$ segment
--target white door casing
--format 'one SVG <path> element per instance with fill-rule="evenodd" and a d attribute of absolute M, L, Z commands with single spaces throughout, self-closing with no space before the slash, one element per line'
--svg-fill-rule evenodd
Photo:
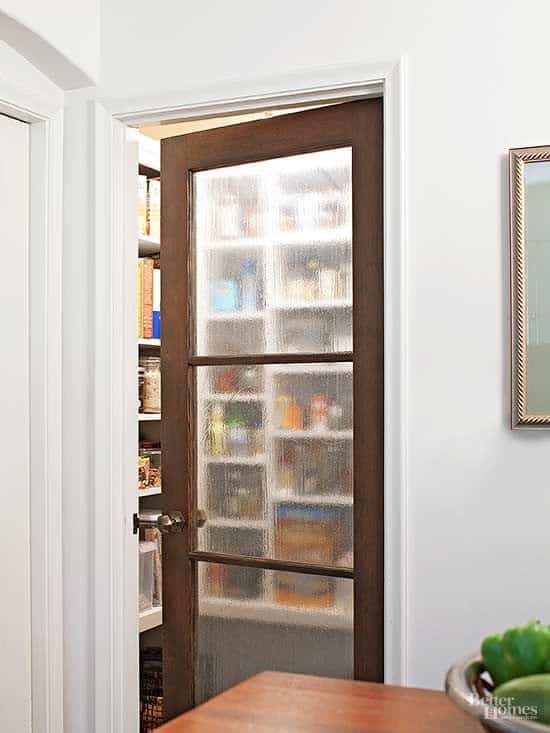
<path fill-rule="evenodd" d="M 0 423 L 0 443 L 2 447 L 3 478 L 0 493 L 4 516 L 1 545 L 3 561 L 0 565 L 0 585 L 3 589 L 3 600 L 0 606 L 0 654 L 5 670 L 0 687 L 0 719 L 4 729 L 25 733 L 31 730 L 32 713 L 31 696 L 31 568 L 30 545 L 30 440 L 29 381 L 29 124 L 0 115 L 0 238 L 4 268 L 3 284 L 0 290 L 0 310 L 3 314 L 3 352 L 0 364 L 0 378 L 4 419 Z"/>
<path fill-rule="evenodd" d="M 28 195 L 25 211 L 28 243 L 25 281 L 23 285 L 26 301 L 26 367 L 21 365 L 17 373 L 26 372 L 27 406 L 27 458 L 26 467 L 29 492 L 27 513 L 17 517 L 18 485 L 11 466 L 6 465 L 4 506 L 7 527 L 20 523 L 19 530 L 24 533 L 28 525 L 30 617 L 30 701 L 33 733 L 63 733 L 63 631 L 61 417 L 62 408 L 61 327 L 63 121 L 63 94 L 61 89 L 45 95 L 28 87 L 21 67 L 27 62 L 15 56 L 11 60 L 8 79 L 0 79 L 0 114 L 9 115 L 13 124 L 24 125 L 28 139 L 27 179 Z M 0 203 L 4 269 L 3 298 L 4 328 L 9 334 L 10 322 L 23 324 L 16 302 L 5 305 L 10 289 L 19 287 L 16 269 L 10 262 L 12 254 L 4 227 L 16 212 L 3 193 Z M 5 568 L 23 576 L 27 570 L 19 562 L 17 551 L 8 540 L 9 533 L 2 531 Z M 3 441 L 6 433 L 10 441 L 16 433 L 11 420 L 15 413 L 6 401 L 2 432 L 2 457 L 9 452 L 9 441 Z M 4 679 L 12 681 L 11 667 L 15 659 L 3 649 L 2 660 L 6 671 L 0 694 L 0 722 L 5 723 L 4 710 Z M 16 355 L 5 337 L 2 355 L 6 363 L 16 364 Z M 2 729 L 18 731 L 27 729 L 5 724 Z M 3 154 L 0 163 L 9 168 L 9 157 Z M 10 600 L 10 586 L 4 584 L 6 599 Z M 16 638 L 15 629 L 11 629 L 10 644 Z M 23 614 L 18 611 L 18 623 L 22 623 Z M 10 186 L 15 186 L 9 169 Z"/>
<path fill-rule="evenodd" d="M 103 733 L 137 733 L 137 716 L 128 709 L 135 705 L 138 660 L 133 640 L 137 626 L 137 602 L 136 545 L 131 538 L 130 507 L 136 503 L 135 462 L 137 439 L 135 428 L 135 260 L 136 254 L 135 229 L 128 217 L 135 217 L 135 183 L 128 177 L 129 161 L 135 161 L 135 141 L 123 133 L 124 125 L 151 125 L 166 121 L 234 114 L 272 107 L 343 101 L 382 93 L 384 97 L 385 321 L 385 662 L 387 683 L 407 684 L 407 536 L 406 532 L 407 510 L 405 430 L 407 418 L 406 383 L 406 210 L 404 194 L 406 177 L 405 120 L 405 59 L 363 67 L 336 67 L 315 70 L 289 78 L 262 80 L 237 88 L 229 84 L 192 93 L 180 92 L 163 98 L 94 102 L 95 202 L 95 294 L 110 292 L 108 307 L 98 296 L 94 308 L 103 328 L 97 331 L 94 352 L 103 364 L 107 358 L 109 366 L 95 373 L 96 408 L 105 407 L 105 396 L 117 395 L 110 409 L 95 409 L 94 435 L 107 437 L 116 450 L 108 452 L 108 460 L 96 452 L 96 460 L 101 463 L 101 480 L 96 481 L 95 527 L 110 525 L 109 546 L 105 545 L 105 531 L 100 529 L 94 550 L 95 566 L 96 616 L 104 621 L 100 627 L 96 619 L 96 672 L 95 709 Z M 114 603 L 123 586 L 126 603 Z"/>

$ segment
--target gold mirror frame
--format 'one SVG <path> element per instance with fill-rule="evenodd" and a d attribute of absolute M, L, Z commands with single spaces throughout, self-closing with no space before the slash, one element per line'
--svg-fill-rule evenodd
<path fill-rule="evenodd" d="M 525 164 L 550 161 L 550 146 L 536 147 L 511 149 L 509 153 L 510 175 L 510 218 L 511 240 L 511 334 L 512 356 L 512 428 L 550 428 L 550 414 L 528 414 L 527 395 L 528 368 L 527 359 L 527 292 L 525 202 Z"/>

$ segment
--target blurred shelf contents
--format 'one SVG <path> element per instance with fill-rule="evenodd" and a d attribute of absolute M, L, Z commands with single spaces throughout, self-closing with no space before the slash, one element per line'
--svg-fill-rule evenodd
<path fill-rule="evenodd" d="M 146 413 L 160 413 L 161 409 L 161 372 L 160 357 L 156 356 L 140 356 L 138 370 L 138 385 L 139 391 L 138 398 L 139 412 Z"/>
<path fill-rule="evenodd" d="M 162 535 L 156 527 L 140 528 L 140 611 L 144 611 L 150 608 L 162 606 Z M 142 509 L 139 514 L 142 519 L 155 522 L 160 514 L 159 510 L 148 510 Z M 142 579 L 142 566 L 141 562 L 142 554 L 144 555 Z M 142 598 L 142 587 L 143 589 L 143 601 Z"/>
<path fill-rule="evenodd" d="M 198 505 L 206 509 L 208 520 L 198 539 L 202 549 L 218 552 L 229 552 L 227 544 L 229 536 L 241 538 L 236 551 L 242 553 L 243 533 L 254 539 L 249 551 L 255 556 L 268 556 L 280 550 L 274 543 L 280 510 L 297 512 L 302 518 L 306 534 L 313 525 L 306 512 L 322 507 L 327 510 L 334 506 L 340 522 L 329 529 L 342 546 L 351 538 L 351 515 L 353 487 L 353 375 L 351 365 L 322 364 L 293 366 L 290 370 L 276 365 L 255 366 L 201 367 L 197 368 L 197 433 L 199 437 L 198 474 Z"/>
<path fill-rule="evenodd" d="M 295 496 L 320 495 L 326 494 L 335 495 L 351 495 L 353 490 L 351 465 L 352 457 L 351 441 L 345 442 L 330 440 L 321 442 L 305 440 L 298 443 L 284 439 L 278 447 L 277 456 L 276 483 L 279 495 Z"/>
<path fill-rule="evenodd" d="M 206 569 L 206 574 L 208 594 L 215 597 L 222 597 L 232 599 L 250 599 L 259 598 L 262 593 L 262 575 L 261 571 L 253 568 L 234 567 L 222 564 L 209 564 Z"/>
<path fill-rule="evenodd" d="M 209 440 L 209 455 L 215 457 L 250 457 L 260 455 L 264 450 L 264 436 L 261 413 L 254 404 L 237 402 L 232 403 L 214 402 L 209 409 L 207 421 L 207 433 Z"/>
<path fill-rule="evenodd" d="M 337 151 L 327 151 L 197 173 L 193 176 L 194 198 L 197 292 L 209 293 L 209 298 L 197 300 L 196 326 L 197 346 L 199 354 L 275 353 L 349 351 L 352 345 L 351 182 L 351 150 L 344 148 Z M 240 322 L 247 320 L 246 331 Z"/>
<path fill-rule="evenodd" d="M 352 273 L 351 148 L 340 148 L 193 173 L 192 180 L 193 251 L 196 293 L 192 340 L 197 356 L 215 357 L 219 365 L 227 355 L 242 357 L 243 365 L 194 366 L 197 506 L 207 517 L 195 536 L 198 551 L 250 558 L 268 558 L 325 567 L 353 567 L 353 363 L 315 363 L 257 364 L 254 355 L 323 354 L 352 351 L 353 278 Z M 198 564 L 199 614 L 277 624 L 318 625 L 325 629 L 351 632 L 353 580 L 204 561 Z"/>
<path fill-rule="evenodd" d="M 216 393 L 234 395 L 234 396 L 259 392 L 263 389 L 262 375 L 261 370 L 253 366 L 247 366 L 245 367 L 212 367 L 211 372 L 211 390 L 214 396 Z"/>
<path fill-rule="evenodd" d="M 158 258 L 143 257 L 138 259 L 138 313 L 137 336 L 139 340 L 161 339 L 161 317 L 160 313 L 161 283 L 160 263 Z"/>
<path fill-rule="evenodd" d="M 142 175 L 138 175 L 138 182 L 137 214 L 138 220 L 138 235 L 160 241 L 160 180 Z"/>
<path fill-rule="evenodd" d="M 160 443 L 141 441 L 139 446 L 138 469 L 138 489 L 141 491 L 155 488 L 160 490 L 162 483 L 162 468 Z"/>
<path fill-rule="evenodd" d="M 212 464 L 210 469 L 211 490 L 208 495 L 208 507 L 207 511 L 209 519 L 218 517 L 230 519 L 251 520 L 259 520 L 263 518 L 265 513 L 264 495 L 265 497 L 264 470 L 260 467 L 238 465 L 220 465 Z"/>
<path fill-rule="evenodd" d="M 163 709 L 163 676 L 162 647 L 144 646 L 140 651 L 140 733 L 151 733 L 163 724 L 164 720 Z M 149 618 L 145 618 L 143 631 L 153 627 L 144 628 Z M 160 621 L 162 621 L 162 614 L 159 609 Z"/>
<path fill-rule="evenodd" d="M 154 542 L 148 541 L 139 541 L 139 612 L 141 613 L 150 610 L 153 606 L 154 565 L 154 555 L 157 550 L 157 546 Z"/>

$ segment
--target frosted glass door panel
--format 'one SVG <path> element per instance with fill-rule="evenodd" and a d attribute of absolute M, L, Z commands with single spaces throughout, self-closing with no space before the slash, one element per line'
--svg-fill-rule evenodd
<path fill-rule="evenodd" d="M 267 669 L 271 670 L 343 678 L 353 678 L 353 580 L 231 566 L 211 563 L 199 565 L 198 667 L 196 678 L 197 704 L 202 702 L 249 677 Z"/>
<path fill-rule="evenodd" d="M 206 513 L 206 524 L 196 531 L 198 550 L 253 557 L 263 557 L 324 566 L 352 567 L 353 409 L 352 364 L 343 363 L 254 366 L 197 367 L 197 375 L 198 495 L 196 505 Z"/>
<path fill-rule="evenodd" d="M 313 153 L 193 173 L 194 256 L 196 264 L 196 353 L 203 355 L 278 353 L 320 353 L 352 350 L 352 226 L 351 147 Z"/>

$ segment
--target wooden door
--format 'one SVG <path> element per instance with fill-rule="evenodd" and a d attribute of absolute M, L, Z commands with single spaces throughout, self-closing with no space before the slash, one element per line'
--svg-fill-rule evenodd
<path fill-rule="evenodd" d="M 262 668 L 371 680 L 383 680 L 383 144 L 382 100 L 375 98 L 162 140 L 163 491 L 166 510 L 182 510 L 187 519 L 186 533 L 165 536 L 163 547 L 164 689 L 167 720 Z"/>

